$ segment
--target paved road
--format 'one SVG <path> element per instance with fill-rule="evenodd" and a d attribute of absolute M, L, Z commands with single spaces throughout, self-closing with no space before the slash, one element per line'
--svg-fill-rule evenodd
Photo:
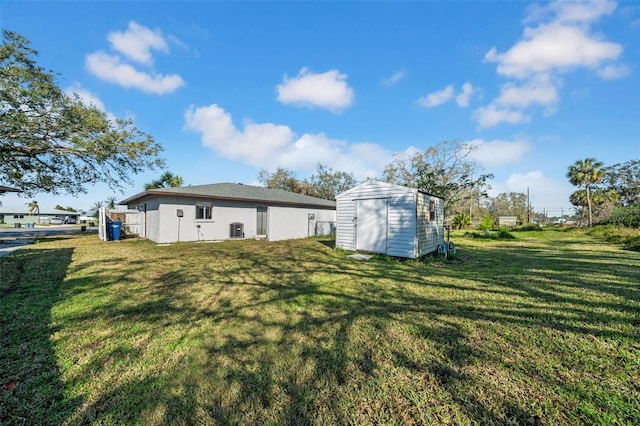
<path fill-rule="evenodd" d="M 87 231 L 81 231 L 80 226 L 74 225 L 61 225 L 59 226 L 50 226 L 39 228 L 0 228 L 0 256 L 5 255 L 29 243 L 35 238 L 49 236 L 74 234 L 83 232 L 86 233 L 97 233 L 98 227 L 87 227 Z"/>

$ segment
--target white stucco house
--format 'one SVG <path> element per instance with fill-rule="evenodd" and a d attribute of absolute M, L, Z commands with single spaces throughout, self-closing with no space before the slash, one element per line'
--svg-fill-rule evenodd
<path fill-rule="evenodd" d="M 417 189 L 374 180 L 370 180 L 336 196 L 337 221 L 336 240 L 336 247 L 353 251 L 362 251 L 386 254 L 392 256 L 408 258 L 418 258 L 437 250 L 438 245 L 444 242 L 444 199 Z"/>
<path fill-rule="evenodd" d="M 140 236 L 159 243 L 168 243 L 182 241 L 200 241 L 251 238 L 267 239 L 271 241 L 300 238 L 316 235 L 328 235 L 335 232 L 336 211 L 335 202 L 281 190 L 234 183 L 217 183 L 219 184 L 200 185 L 172 188 L 150 189 L 125 199 L 118 203 L 140 213 L 136 227 Z"/>

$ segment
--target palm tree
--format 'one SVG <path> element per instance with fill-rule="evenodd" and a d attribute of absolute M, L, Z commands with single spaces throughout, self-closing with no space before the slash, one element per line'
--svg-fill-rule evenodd
<path fill-rule="evenodd" d="M 115 209 L 117 204 L 117 198 L 114 196 L 110 196 L 112 197 L 108 197 L 106 201 L 107 205 L 107 208 L 111 209 Z"/>
<path fill-rule="evenodd" d="M 167 171 L 160 178 L 149 183 L 145 184 L 145 190 L 151 189 L 162 188 L 175 187 L 179 187 L 183 185 L 183 178 L 177 175 L 172 174 L 171 172 Z"/>
<path fill-rule="evenodd" d="M 35 200 L 30 201 L 32 202 L 26 203 L 26 204 L 29 209 L 29 214 L 32 215 L 38 214 L 39 215 L 39 206 L 37 201 Z M 38 224 L 39 222 L 39 217 L 38 218 Z"/>
<path fill-rule="evenodd" d="M 602 169 L 603 163 L 598 161 L 594 158 L 587 158 L 583 160 L 577 160 L 573 165 L 569 166 L 569 170 L 567 174 L 568 179 L 574 186 L 583 187 L 585 188 L 586 197 L 588 212 L 588 226 L 592 227 L 592 208 L 590 191 L 593 186 L 601 182 L 606 172 Z"/>
<path fill-rule="evenodd" d="M 581 216 L 581 220 L 580 218 L 581 224 L 584 219 L 585 212 L 587 207 L 586 192 L 584 189 L 579 189 L 571 194 L 569 199 L 572 205 L 573 205 L 579 209 Z"/>
<path fill-rule="evenodd" d="M 98 201 L 96 202 L 95 202 L 93 207 L 95 210 L 93 217 L 98 218 L 100 209 L 101 208 L 103 207 L 103 203 L 102 201 Z"/>
<path fill-rule="evenodd" d="M 30 201 L 32 202 L 26 203 L 26 204 L 29 209 L 29 214 L 33 215 L 34 214 L 39 213 L 39 206 L 37 201 L 35 200 Z"/>

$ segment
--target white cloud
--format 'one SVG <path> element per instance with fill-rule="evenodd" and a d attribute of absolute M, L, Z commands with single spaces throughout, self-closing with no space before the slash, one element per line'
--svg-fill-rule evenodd
<path fill-rule="evenodd" d="M 347 108 L 352 104 L 354 95 L 352 90 L 346 82 L 347 75 L 341 73 L 337 70 L 332 70 L 322 73 L 311 73 L 308 68 L 302 68 L 297 76 L 290 78 L 285 75 L 283 78 L 283 83 L 277 86 L 278 96 L 277 100 L 285 104 L 291 104 L 299 106 L 316 107 L 327 109 L 334 112 L 340 112 Z"/>
<path fill-rule="evenodd" d="M 601 40 L 586 33 L 584 28 L 577 26 L 570 26 L 554 23 L 534 28 L 525 28 L 524 39 L 503 53 L 498 53 L 494 47 L 485 56 L 485 61 L 498 63 L 497 72 L 502 75 L 522 79 L 541 72 L 568 72 L 580 67 L 595 68 L 606 62 L 616 60 L 622 52 L 622 46 L 618 44 Z"/>
<path fill-rule="evenodd" d="M 519 123 L 527 123 L 531 121 L 531 117 L 522 111 L 499 107 L 494 104 L 490 104 L 484 107 L 481 107 L 475 110 L 472 117 L 478 124 L 479 128 L 490 128 L 502 123 L 518 124 Z"/>
<path fill-rule="evenodd" d="M 484 61 L 497 63 L 497 73 L 518 80 L 518 83 L 510 82 L 502 86 L 500 95 L 488 105 L 474 111 L 473 118 L 480 128 L 492 127 L 501 123 L 524 123 L 532 121 L 528 109 L 535 106 L 542 106 L 544 116 L 554 114 L 560 101 L 559 89 L 562 85 L 562 75 L 583 68 L 592 70 L 603 79 L 621 78 L 628 74 L 629 70 L 626 66 L 615 64 L 624 50 L 621 45 L 604 39 L 602 35 L 593 33 L 590 26 L 602 17 L 612 13 L 616 7 L 616 3 L 608 0 L 595 0 L 586 2 L 558 1 L 543 6 L 535 5 L 530 7 L 528 16 L 523 22 L 534 25 L 525 28 L 521 39 L 510 48 L 500 54 L 495 47 L 485 54 Z"/>
<path fill-rule="evenodd" d="M 501 140 L 486 141 L 482 139 L 476 139 L 465 143 L 473 147 L 473 151 L 471 152 L 469 157 L 485 167 L 497 167 L 509 164 L 517 163 L 522 161 L 525 154 L 529 151 L 530 147 L 529 143 L 524 140 L 509 141 Z"/>
<path fill-rule="evenodd" d="M 392 156 L 391 152 L 377 144 L 369 143 L 351 143 L 345 140 L 333 139 L 323 133 L 315 134 L 304 134 L 298 137 L 288 126 L 269 123 L 258 124 L 247 123 L 242 130 L 234 125 L 231 115 L 218 105 L 214 104 L 209 106 L 196 107 L 192 106 L 185 112 L 185 129 L 200 133 L 203 145 L 211 148 L 226 158 L 241 161 L 250 165 L 272 170 L 279 166 L 290 169 L 312 172 L 318 163 L 326 164 L 335 169 L 351 172 L 359 179 L 378 176 Z"/>
<path fill-rule="evenodd" d="M 131 21 L 127 30 L 121 32 L 115 31 L 108 34 L 107 38 L 116 54 L 109 54 L 102 50 L 88 54 L 85 59 L 85 65 L 90 73 L 101 79 L 121 86 L 125 88 L 133 88 L 149 93 L 160 94 L 171 93 L 184 85 L 183 79 L 177 74 L 164 75 L 153 71 L 141 71 L 134 66 L 124 61 L 123 58 L 149 66 L 153 64 L 152 50 L 168 53 L 169 47 L 160 30 L 153 30 Z M 176 43 L 180 41 L 174 38 L 172 42 Z"/>
<path fill-rule="evenodd" d="M 525 19 L 524 23 L 529 23 L 542 20 L 546 18 L 550 15 L 555 15 L 555 21 L 564 23 L 581 24 L 593 22 L 597 20 L 601 17 L 613 13 L 616 7 L 616 2 L 607 0 L 593 0 L 591 1 L 557 1 L 544 6 L 536 5 L 531 11 L 530 15 Z"/>
<path fill-rule="evenodd" d="M 507 106 L 513 106 L 523 108 L 536 104 L 546 106 L 556 105 L 559 101 L 559 96 L 557 88 L 548 75 L 542 74 L 533 77 L 523 84 L 519 85 L 512 83 L 508 83 L 502 86 L 500 96 L 493 101 L 497 104 Z"/>
<path fill-rule="evenodd" d="M 450 85 L 445 88 L 441 90 L 430 93 L 429 94 L 418 99 L 417 103 L 422 106 L 429 108 L 443 104 L 451 100 L 454 96 L 454 89 L 453 85 Z"/>
<path fill-rule="evenodd" d="M 569 213 L 568 210 L 571 205 L 569 201 L 569 196 L 575 190 L 566 180 L 558 181 L 548 178 L 539 170 L 522 173 L 515 173 L 510 175 L 506 182 L 506 189 L 500 192 L 517 192 L 526 193 L 528 187 L 532 207 L 537 211 L 553 209 L 553 214 L 560 215 L 559 209 L 565 206 L 565 213 Z M 495 189 L 490 193 L 493 195 Z"/>
<path fill-rule="evenodd" d="M 133 88 L 141 90 L 148 93 L 161 94 L 170 93 L 184 85 L 184 81 L 180 76 L 175 74 L 167 75 L 146 73 L 138 70 L 134 67 L 126 63 L 122 63 L 119 57 L 115 55 L 110 55 L 102 51 L 98 51 L 87 55 L 85 63 L 89 71 L 97 77 L 106 81 L 117 84 L 125 88 Z"/>
<path fill-rule="evenodd" d="M 456 101 L 459 106 L 465 108 L 469 106 L 469 101 L 475 90 L 471 83 L 465 82 L 462 87 L 462 92 L 456 97 Z"/>
<path fill-rule="evenodd" d="M 383 84 L 386 86 L 392 86 L 394 85 L 406 77 L 406 72 L 404 71 L 400 71 L 396 72 L 391 76 L 389 78 L 383 79 Z"/>
<path fill-rule="evenodd" d="M 625 77 L 630 74 L 630 69 L 625 65 L 608 65 L 600 69 L 596 72 L 600 77 L 606 80 L 616 79 Z"/>
<path fill-rule="evenodd" d="M 113 31 L 107 35 L 107 39 L 111 44 L 113 49 L 121 53 L 130 59 L 140 63 L 149 65 L 153 63 L 151 49 L 167 53 L 170 50 L 160 30 L 153 30 L 138 24 L 134 21 L 130 21 L 127 31 Z"/>

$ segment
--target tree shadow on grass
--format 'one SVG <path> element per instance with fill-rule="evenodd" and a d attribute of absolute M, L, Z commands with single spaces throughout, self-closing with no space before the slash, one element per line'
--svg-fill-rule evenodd
<path fill-rule="evenodd" d="M 30 249 L 24 248 L 0 259 L 0 346 L 2 353 L 0 357 L 0 424 L 57 424 L 64 423 L 68 415 L 76 410 L 80 403 L 78 399 L 69 399 L 64 396 L 64 386 L 57 363 L 56 355 L 50 341 L 50 337 L 54 331 L 51 322 L 51 308 L 60 298 L 60 285 L 64 278 L 74 249 Z"/>
<path fill-rule="evenodd" d="M 557 278 L 553 271 L 539 273 L 537 263 L 548 265 L 550 260 L 541 258 L 546 251 L 504 250 L 503 258 L 513 268 L 500 279 L 491 268 L 469 271 L 477 265 L 466 263 L 463 269 L 448 268 L 412 270 L 410 265 L 398 262 L 353 263 L 339 258 L 324 244 L 298 242 L 268 245 L 269 254 L 255 252 L 256 245 L 247 241 L 219 246 L 183 245 L 178 257 L 156 248 L 147 260 L 116 258 L 85 265 L 91 272 L 65 282 L 69 296 L 109 288 L 114 295 L 111 301 L 74 314 L 65 326 L 78 328 L 91 319 L 131 335 L 125 343 L 97 342 L 110 348 L 97 355 L 78 376 L 100 375 L 101 367 L 123 360 L 122 374 L 137 366 L 134 358 L 148 349 L 132 347 L 146 335 L 159 335 L 179 328 L 181 332 L 172 343 L 183 358 L 152 359 L 154 374 L 113 379 L 76 413 L 79 421 L 129 423 L 312 424 L 378 423 L 421 422 L 431 395 L 442 397 L 460 415 L 459 422 L 491 424 L 523 423 L 534 414 L 521 400 L 506 398 L 497 402 L 482 400 L 482 393 L 493 390 L 489 378 L 467 373 L 480 363 L 500 364 L 500 354 L 476 343 L 470 331 L 482 323 L 511 331 L 527 327 L 579 334 L 595 334 L 603 317 L 624 324 L 625 318 L 582 315 L 603 306 L 632 314 L 636 308 L 613 302 L 581 300 L 569 275 L 582 267 L 581 260 L 569 256 L 555 263 L 563 277 Z M 583 324 L 558 323 L 565 304 L 574 304 Z M 117 283 L 135 284 L 135 276 L 149 274 L 161 260 L 174 262 L 136 287 Z M 497 291 L 507 302 L 475 306 L 474 301 Z M 612 286 L 599 289 L 603 294 L 633 298 L 636 286 L 620 292 Z M 555 318 L 548 318 L 535 304 L 541 301 L 554 308 Z M 406 395 L 422 393 L 425 379 L 436 384 L 415 402 Z M 593 291 L 606 284 L 593 279 L 583 283 Z M 422 273 L 441 274 L 437 280 L 424 281 Z M 549 388 L 557 385 L 543 377 L 538 383 Z M 539 277 L 539 281 L 519 279 L 524 274 Z M 496 265 L 495 259 L 483 252 L 480 257 Z M 394 383 L 398 369 L 407 370 L 396 378 L 409 383 Z M 418 347 L 433 351 L 417 357 Z M 621 278 L 630 279 L 634 270 L 628 269 Z M 394 340 L 405 338 L 408 343 L 393 345 Z M 405 327 L 413 330 L 403 335 L 397 331 Z M 601 334 L 607 338 L 616 335 L 605 330 Z M 546 282 L 557 279 L 555 290 Z M 431 287 L 441 291 L 425 291 Z"/>

